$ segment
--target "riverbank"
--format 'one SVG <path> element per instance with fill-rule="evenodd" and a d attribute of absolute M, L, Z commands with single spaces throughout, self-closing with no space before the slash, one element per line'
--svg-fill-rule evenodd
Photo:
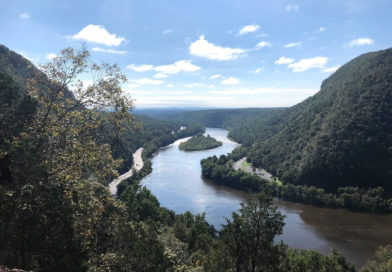
<path fill-rule="evenodd" d="M 158 147 L 156 151 L 148 156 L 148 154 L 143 153 L 144 148 L 139 148 L 133 155 L 134 166 L 127 172 L 120 176 L 116 179 L 112 181 L 109 185 L 110 192 L 114 195 L 120 195 L 130 183 L 128 184 L 124 181 L 132 177 L 136 174 L 135 180 L 139 181 L 152 172 L 151 163 L 149 158 L 155 156 L 161 149 L 163 150 L 172 146 L 176 146 L 176 147 L 192 138 L 194 136 L 190 136 L 182 138 L 176 140 L 172 143 L 166 146 L 162 147 Z M 182 132 L 185 128 L 181 127 Z"/>
<path fill-rule="evenodd" d="M 337 208 L 343 208 L 353 211 L 379 213 L 383 213 L 387 214 L 392 212 L 392 199 L 389 198 L 381 187 L 371 188 L 345 187 L 341 187 L 335 192 L 326 191 L 325 189 L 312 186 L 283 183 L 264 170 L 252 167 L 250 163 L 243 159 L 236 163 L 232 163 L 232 154 L 218 158 L 212 156 L 201 161 L 203 177 L 210 179 L 220 185 L 226 186 L 252 193 L 267 192 L 274 196 L 285 200 L 319 206 Z"/>
<path fill-rule="evenodd" d="M 120 176 L 109 183 L 109 189 L 112 195 L 116 195 L 117 193 L 117 186 L 124 180 L 130 177 L 136 172 L 143 168 L 144 164 L 142 157 L 142 153 L 144 149 L 145 148 L 140 148 L 134 153 L 133 154 L 133 167 L 127 172 L 121 175 Z"/>

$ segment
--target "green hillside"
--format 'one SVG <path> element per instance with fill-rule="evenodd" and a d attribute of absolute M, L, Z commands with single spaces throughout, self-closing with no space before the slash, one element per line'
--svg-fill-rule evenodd
<path fill-rule="evenodd" d="M 189 111 L 175 112 L 171 114 L 161 114 L 161 118 L 167 120 L 178 122 L 185 124 L 188 122 L 197 122 L 202 124 L 207 127 L 230 128 L 241 124 L 245 118 L 249 122 L 252 120 L 257 120 L 257 118 L 265 118 L 268 116 L 270 116 L 282 111 L 284 108 L 245 108 L 243 109 L 219 109 L 205 110 Z"/>
<path fill-rule="evenodd" d="M 320 91 L 303 102 L 267 118 L 256 120 L 246 120 L 241 124 L 233 127 L 229 136 L 249 146 L 249 154 L 255 165 L 264 167 L 286 182 L 319 186 L 331 190 L 344 186 L 374 187 L 381 186 L 392 193 L 392 48 L 359 56 L 342 67 L 322 83 Z"/>

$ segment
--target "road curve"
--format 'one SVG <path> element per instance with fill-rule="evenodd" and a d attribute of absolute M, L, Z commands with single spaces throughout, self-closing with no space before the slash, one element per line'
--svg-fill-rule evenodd
<path fill-rule="evenodd" d="M 135 170 L 136 172 L 143 168 L 144 164 L 142 157 L 142 154 L 143 148 L 139 148 L 134 154 L 133 152 L 133 167 L 127 172 L 123 174 L 109 183 L 109 189 L 112 195 L 116 195 L 117 191 L 117 186 L 124 180 L 132 176 L 134 174 Z"/>

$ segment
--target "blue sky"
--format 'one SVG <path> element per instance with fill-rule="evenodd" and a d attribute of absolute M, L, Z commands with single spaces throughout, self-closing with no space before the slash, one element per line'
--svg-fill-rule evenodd
<path fill-rule="evenodd" d="M 225 0 L 137 0 L 98 0 L 60 1 L 50 0 L 10 1 L 0 0 L 0 43 L 38 63 L 44 63 L 65 47 L 80 47 L 83 43 L 91 52 L 93 60 L 118 63 L 130 80 L 123 88 L 135 102 L 136 108 L 151 107 L 263 107 L 292 106 L 318 91 L 322 81 L 341 65 L 363 53 L 392 47 L 391 19 L 392 1 L 388 0 L 303 0 L 299 1 Z"/>

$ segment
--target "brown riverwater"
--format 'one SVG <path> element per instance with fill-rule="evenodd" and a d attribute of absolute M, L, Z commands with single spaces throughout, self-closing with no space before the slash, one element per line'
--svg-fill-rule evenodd
<path fill-rule="evenodd" d="M 222 146 L 211 150 L 192 152 L 186 152 L 178 150 L 178 145 L 172 145 L 162 149 L 152 158 L 153 173 L 143 179 L 143 184 L 153 192 L 163 206 L 173 210 L 179 214 L 188 210 L 194 213 L 205 213 L 207 220 L 218 228 L 225 223 L 225 218 L 229 218 L 232 212 L 238 210 L 241 202 L 251 195 L 228 188 L 217 186 L 212 183 L 201 178 L 201 171 L 200 160 L 209 156 L 227 154 L 235 148 L 237 144 L 227 139 L 227 130 L 208 128 L 206 133 L 223 142 Z M 316 250 L 324 254 L 328 254 L 332 247 L 336 248 L 350 261 L 360 267 L 372 256 L 377 247 L 385 244 L 392 243 L 392 215 L 385 215 L 365 213 L 356 213 L 341 209 L 335 209 L 323 208 L 280 200 L 276 200 L 279 210 L 286 216 L 285 221 L 284 233 L 277 240 L 282 240 L 291 247 Z"/>

